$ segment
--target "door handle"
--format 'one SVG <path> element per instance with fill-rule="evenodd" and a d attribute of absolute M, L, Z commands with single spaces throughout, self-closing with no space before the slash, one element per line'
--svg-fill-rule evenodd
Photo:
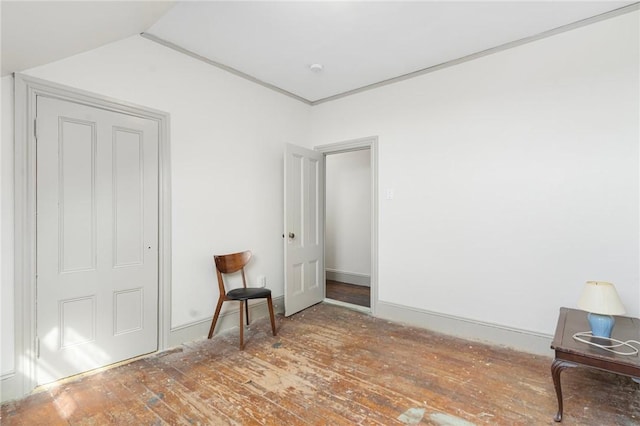
<path fill-rule="evenodd" d="M 295 234 L 293 232 L 289 232 L 288 236 L 289 236 L 290 239 L 294 239 L 295 238 Z"/>

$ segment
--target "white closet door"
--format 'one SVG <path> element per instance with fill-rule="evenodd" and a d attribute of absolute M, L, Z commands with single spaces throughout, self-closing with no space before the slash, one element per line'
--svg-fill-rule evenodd
<path fill-rule="evenodd" d="M 37 383 L 42 384 L 157 350 L 158 328 L 158 122 L 65 101 L 38 96 L 37 103 L 37 331 L 38 338 Z"/>

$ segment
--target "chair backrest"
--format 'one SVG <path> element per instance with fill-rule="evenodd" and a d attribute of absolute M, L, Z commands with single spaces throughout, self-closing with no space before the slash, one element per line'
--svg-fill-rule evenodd
<path fill-rule="evenodd" d="M 251 250 L 241 252 L 223 255 L 214 255 L 214 259 L 219 287 L 220 295 L 226 294 L 223 277 L 222 274 L 228 274 L 241 271 L 243 286 L 245 288 L 247 287 L 244 266 L 248 263 L 252 256 Z"/>

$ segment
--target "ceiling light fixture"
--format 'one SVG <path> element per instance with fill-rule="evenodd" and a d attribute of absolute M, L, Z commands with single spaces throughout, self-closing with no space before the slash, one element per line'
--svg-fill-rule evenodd
<path fill-rule="evenodd" d="M 322 64 L 317 64 L 317 63 L 309 66 L 309 68 L 312 72 L 317 73 L 321 72 L 323 69 L 324 68 Z"/>

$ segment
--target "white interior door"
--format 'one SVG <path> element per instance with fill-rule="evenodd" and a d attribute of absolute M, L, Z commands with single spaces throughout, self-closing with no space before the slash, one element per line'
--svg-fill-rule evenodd
<path fill-rule="evenodd" d="M 156 121 L 40 96 L 37 100 L 37 324 L 38 347 L 36 381 L 41 384 L 157 350 L 158 329 L 158 125 Z"/>
<path fill-rule="evenodd" d="M 324 172 L 323 162 L 324 158 L 323 153 L 288 144 L 285 149 L 284 172 L 285 187 L 284 206 L 284 226 L 285 308 L 285 316 L 289 316 L 322 301 L 324 297 Z"/>

